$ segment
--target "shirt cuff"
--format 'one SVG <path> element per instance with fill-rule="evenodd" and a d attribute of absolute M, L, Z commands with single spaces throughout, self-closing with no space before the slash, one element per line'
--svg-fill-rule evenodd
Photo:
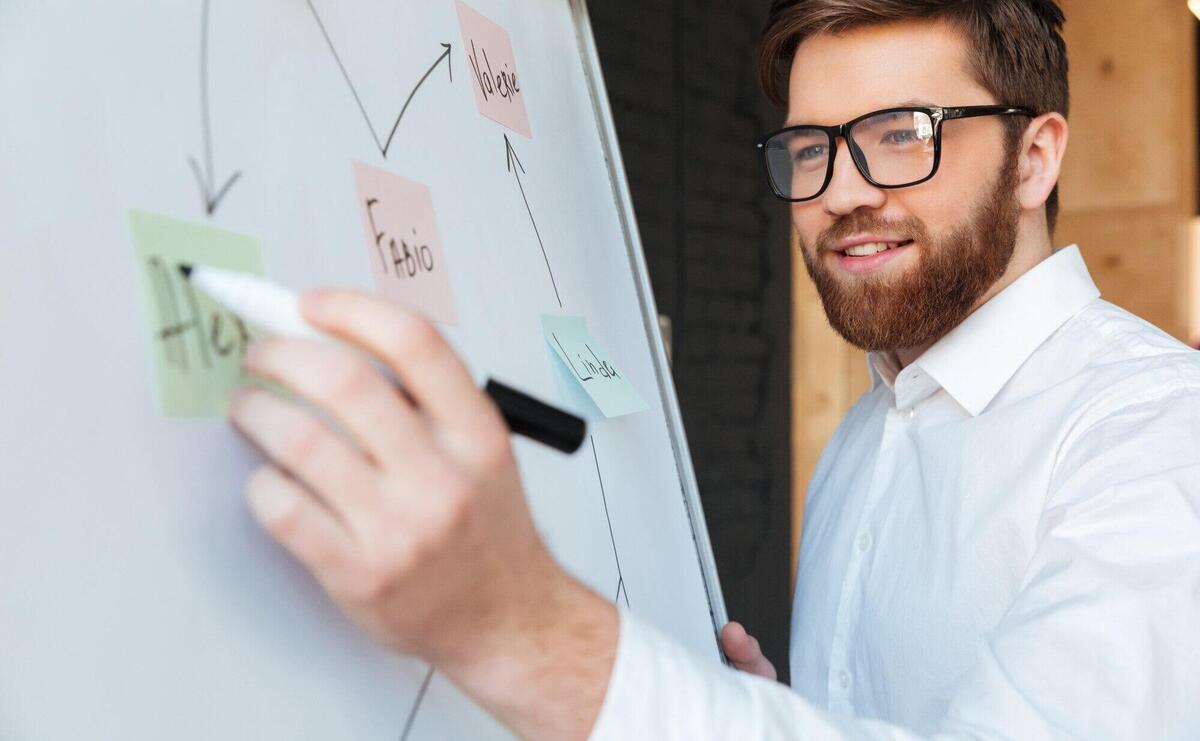
<path fill-rule="evenodd" d="M 615 661 L 606 696 L 590 738 L 594 741 L 626 741 L 633 738 L 684 739 L 714 738 L 713 733 L 731 706 L 739 706 L 743 712 L 754 707 L 754 700 L 735 674 L 719 663 L 700 658 L 624 609 L 620 609 L 619 641 Z"/>

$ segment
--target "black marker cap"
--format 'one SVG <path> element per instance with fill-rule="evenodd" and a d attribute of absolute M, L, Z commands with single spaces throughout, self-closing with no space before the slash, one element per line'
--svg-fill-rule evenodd
<path fill-rule="evenodd" d="M 586 422 L 581 418 L 556 408 L 494 380 L 489 380 L 485 390 L 497 404 L 512 433 L 521 435 L 566 453 L 574 453 L 582 444 L 586 435 Z"/>

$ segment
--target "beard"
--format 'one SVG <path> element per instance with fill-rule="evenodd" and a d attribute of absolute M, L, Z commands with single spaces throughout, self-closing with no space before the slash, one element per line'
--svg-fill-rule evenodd
<path fill-rule="evenodd" d="M 831 327 L 852 345 L 868 351 L 891 351 L 933 344 L 968 317 L 983 294 L 1004 275 L 1015 249 L 1020 208 L 1016 196 L 1018 177 L 1016 157 L 1011 157 L 990 192 L 976 204 L 966 221 L 949 229 L 944 235 L 933 236 L 923 222 L 915 218 L 889 222 L 859 210 L 842 217 L 818 237 L 815 254 L 802 241 L 800 248 L 808 273 L 816 286 Z M 905 270 L 876 275 L 855 276 L 851 279 L 826 263 L 825 255 L 838 240 L 862 233 L 886 234 L 913 241 L 919 260 Z"/>

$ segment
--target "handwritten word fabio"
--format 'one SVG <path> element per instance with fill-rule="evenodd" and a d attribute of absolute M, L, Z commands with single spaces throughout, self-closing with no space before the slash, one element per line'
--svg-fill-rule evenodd
<path fill-rule="evenodd" d="M 381 202 L 376 198 L 370 198 L 365 201 L 366 210 L 384 274 L 391 272 L 399 278 L 412 278 L 421 273 L 430 273 L 435 269 L 434 255 L 428 244 L 420 244 L 417 238 L 417 229 L 412 229 L 412 245 L 404 237 L 398 241 L 385 230 L 378 229 L 373 209 Z M 384 246 L 386 240 L 389 255 L 385 256 Z"/>

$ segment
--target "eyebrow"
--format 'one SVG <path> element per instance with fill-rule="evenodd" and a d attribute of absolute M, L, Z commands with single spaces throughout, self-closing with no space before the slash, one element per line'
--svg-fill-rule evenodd
<path fill-rule="evenodd" d="M 926 100 L 913 98 L 888 105 L 873 110 L 886 110 L 892 108 L 917 107 L 931 108 L 938 106 Z M 793 119 L 789 118 L 784 124 L 784 128 L 803 125 L 815 125 L 808 121 Z M 869 113 L 870 111 L 864 113 Z"/>

